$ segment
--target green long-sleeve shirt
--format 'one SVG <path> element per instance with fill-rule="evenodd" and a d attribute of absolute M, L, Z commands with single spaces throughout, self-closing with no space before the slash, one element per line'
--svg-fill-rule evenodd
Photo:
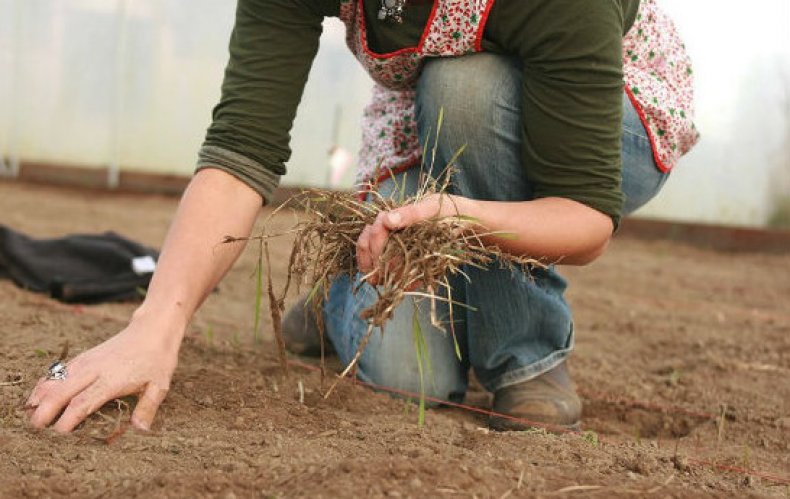
<path fill-rule="evenodd" d="M 522 158 L 536 197 L 558 196 L 573 199 L 612 216 L 617 224 L 622 204 L 620 152 L 623 78 L 622 65 L 622 38 L 635 19 L 639 0 L 496 0 L 489 16 L 482 41 L 483 50 L 517 56 L 523 63 L 522 105 L 523 109 Z M 198 168 L 220 168 L 242 179 L 269 201 L 290 156 L 289 133 L 319 41 L 323 17 L 339 15 L 340 0 L 239 0 L 220 103 L 215 107 L 212 122 L 199 157 Z M 377 21 L 375 17 L 381 0 L 364 0 L 370 48 L 379 54 L 417 45 L 430 14 L 431 3 L 408 5 L 403 25 Z"/>

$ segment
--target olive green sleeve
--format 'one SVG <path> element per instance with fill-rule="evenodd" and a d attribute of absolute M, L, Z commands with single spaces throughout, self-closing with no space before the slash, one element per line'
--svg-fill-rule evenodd
<path fill-rule="evenodd" d="M 228 172 L 254 188 L 268 202 L 282 175 L 286 172 L 285 164 L 290 156 L 290 131 L 312 62 L 317 51 L 324 17 L 328 1 L 306 0 L 238 0 L 236 19 L 230 42 L 230 57 L 225 72 L 220 103 L 213 109 L 213 120 L 198 156 L 197 170 L 205 168 L 217 168 Z"/>
<path fill-rule="evenodd" d="M 621 2 L 613 0 L 533 0 L 529 2 L 505 1 L 494 12 L 487 28 L 487 35 L 506 51 L 519 55 L 523 64 L 522 104 L 523 108 L 522 150 L 523 161 L 536 198 L 561 197 L 577 201 L 611 216 L 615 225 L 619 223 L 623 201 L 621 186 L 621 138 L 623 82 L 622 59 L 622 39 L 625 21 Z"/>

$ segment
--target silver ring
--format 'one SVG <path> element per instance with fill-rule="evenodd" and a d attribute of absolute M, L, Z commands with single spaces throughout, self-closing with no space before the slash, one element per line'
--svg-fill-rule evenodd
<path fill-rule="evenodd" d="M 67 371 L 66 364 L 58 359 L 49 367 L 48 371 L 47 380 L 62 380 L 66 379 L 67 375 Z"/>

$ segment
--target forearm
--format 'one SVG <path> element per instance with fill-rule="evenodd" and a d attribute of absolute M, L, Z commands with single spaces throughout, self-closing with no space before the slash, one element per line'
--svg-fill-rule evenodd
<path fill-rule="evenodd" d="M 472 200 L 467 198 L 457 198 L 457 205 L 462 214 L 475 218 L 485 227 L 485 231 L 506 233 L 513 236 L 501 237 L 494 235 L 486 236 L 486 241 L 493 243 L 510 253 L 530 256 L 554 263 L 582 265 L 591 262 L 602 253 L 611 237 L 613 227 L 611 218 L 603 213 L 572 200 L 554 197 L 521 202 L 504 202 Z"/>
<path fill-rule="evenodd" d="M 501 45 L 499 51 L 518 55 L 522 62 L 521 89 L 521 162 L 533 196 L 537 199 L 559 197 L 573 200 L 607 214 L 618 224 L 624 199 L 621 189 L 621 147 L 623 94 L 623 33 L 627 30 L 626 15 L 634 15 L 639 1 L 627 0 L 613 1 L 535 0 L 530 2 L 496 2 L 486 26 L 486 38 Z"/>
<path fill-rule="evenodd" d="M 180 331 L 181 335 L 192 316 L 208 294 L 218 283 L 237 258 L 244 247 L 243 243 L 221 244 L 226 235 L 241 237 L 248 236 L 261 207 L 261 197 L 249 187 L 234 177 L 220 170 L 206 169 L 196 174 L 184 194 L 163 246 L 159 261 L 144 302 L 135 313 L 134 320 L 151 321 L 169 324 L 169 331 Z M 181 339 L 179 335 L 171 344 L 177 348 Z"/>
<path fill-rule="evenodd" d="M 613 226 L 611 218 L 605 214 L 575 201 L 563 198 L 542 198 L 531 201 L 514 202 L 484 201 L 449 195 L 437 195 L 421 202 L 397 209 L 406 224 L 434 216 L 447 216 L 462 215 L 477 220 L 485 241 L 498 246 L 509 253 L 537 258 L 548 263 L 574 264 L 579 265 L 589 263 L 602 253 L 611 237 Z"/>

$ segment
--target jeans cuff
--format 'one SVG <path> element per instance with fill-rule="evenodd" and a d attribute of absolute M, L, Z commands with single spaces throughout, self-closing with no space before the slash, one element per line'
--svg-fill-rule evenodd
<path fill-rule="evenodd" d="M 505 372 L 492 380 L 485 382 L 481 382 L 487 390 L 493 393 L 500 389 L 533 379 L 555 368 L 565 360 L 574 348 L 575 334 L 572 328 L 570 335 L 568 347 L 555 351 L 543 358 L 526 366 Z"/>

